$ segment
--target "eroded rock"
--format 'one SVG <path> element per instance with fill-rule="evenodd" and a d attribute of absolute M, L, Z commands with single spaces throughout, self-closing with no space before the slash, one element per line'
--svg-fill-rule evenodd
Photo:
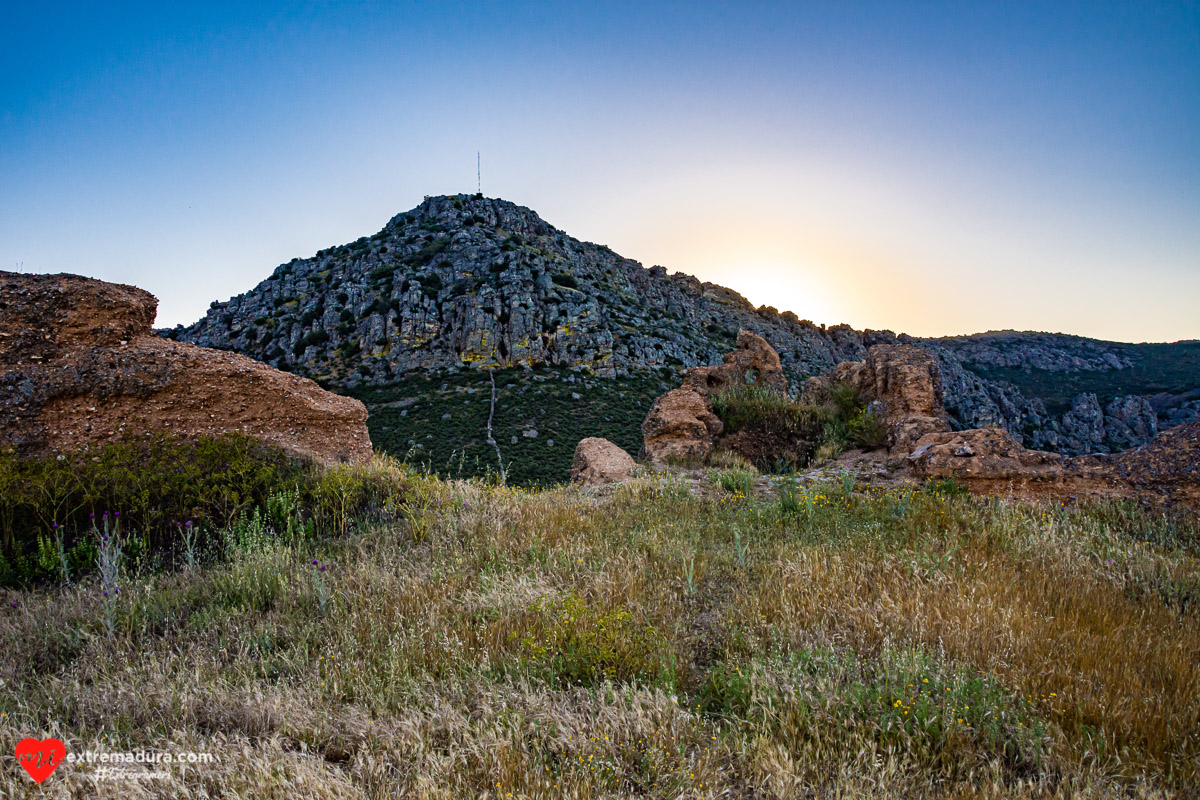
<path fill-rule="evenodd" d="M 763 337 L 746 330 L 739 330 L 736 348 L 723 356 L 723 364 L 714 366 L 701 366 L 688 369 L 682 386 L 692 389 L 700 394 L 710 396 L 735 385 L 760 385 L 784 395 L 788 394 L 788 381 L 784 374 L 778 353 Z"/>
<path fill-rule="evenodd" d="M 672 460 L 706 459 L 713 451 L 714 439 L 723 432 L 724 425 L 714 412 L 711 399 L 688 387 L 673 390 L 655 400 L 642 426 L 643 438 L 642 456 L 651 463 L 660 465 Z"/>
<path fill-rule="evenodd" d="M 366 425 L 366 409 L 359 401 L 326 392 L 309 379 L 285 373 L 243 356 L 158 338 L 151 331 L 158 301 L 144 290 L 71 275 L 22 275 L 0 272 L 0 442 L 27 454 L 70 450 L 143 432 L 164 431 L 186 436 L 240 431 L 276 445 L 293 454 L 328 462 L 369 460 L 372 452 Z"/>
<path fill-rule="evenodd" d="M 816 404 L 828 403 L 836 383 L 844 383 L 853 386 L 867 402 L 871 412 L 883 420 L 887 431 L 887 443 L 890 454 L 899 457 L 908 455 L 924 435 L 950 430 L 942 399 L 942 381 L 937 361 L 924 349 L 909 344 L 881 344 L 872 346 L 864 362 L 843 362 L 827 375 L 812 378 L 805 384 L 802 401 Z"/>

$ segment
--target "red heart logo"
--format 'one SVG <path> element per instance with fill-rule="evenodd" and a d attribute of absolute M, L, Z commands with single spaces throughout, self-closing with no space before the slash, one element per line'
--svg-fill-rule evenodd
<path fill-rule="evenodd" d="M 66 754 L 65 746 L 60 740 L 52 738 L 40 741 L 32 738 L 25 738 L 16 745 L 16 755 L 17 759 L 36 783 L 40 784 L 52 773 L 63 760 Z"/>

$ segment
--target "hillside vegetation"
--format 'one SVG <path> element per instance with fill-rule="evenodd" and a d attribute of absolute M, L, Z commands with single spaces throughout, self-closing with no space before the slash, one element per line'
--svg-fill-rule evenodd
<path fill-rule="evenodd" d="M 446 482 L 383 458 L 368 467 L 338 467 L 320 478 L 330 486 L 390 488 L 366 493 L 340 530 L 309 525 L 311 500 L 250 513 L 203 532 L 204 548 L 173 567 L 128 559 L 96 535 L 105 568 L 1 596 L 0 751 L 29 735 L 60 737 L 72 752 L 99 748 L 210 751 L 221 760 L 147 781 L 95 781 L 86 767 L 65 764 L 39 789 L 9 759 L 0 773 L 4 797 L 459 798 L 653 797 L 1183 797 L 1200 785 L 1200 616 L 1200 529 L 1195 518 L 1150 514 L 1126 503 L 1064 507 L 964 496 L 951 484 L 921 491 L 777 481 L 780 493 L 764 491 L 764 481 L 649 474 L 600 496 L 562 487 L 532 492 L 478 481 Z"/>
<path fill-rule="evenodd" d="M 509 484 L 528 486 L 562 483 L 569 478 L 574 448 L 580 439 L 590 436 L 607 438 L 636 457 L 642 442 L 641 425 L 649 406 L 678 379 L 669 371 L 636 371 L 625 377 L 603 379 L 584 373 L 548 367 L 536 369 L 495 369 L 496 400 L 491 430 L 501 453 L 487 443 L 487 424 L 492 408 L 492 386 L 487 373 L 474 370 L 443 375 L 415 373 L 402 381 L 378 388 L 353 390 L 350 394 L 365 403 L 369 412 L 368 425 L 373 443 L 385 451 L 402 457 L 409 463 L 446 476 L 484 476 L 504 470 Z"/>

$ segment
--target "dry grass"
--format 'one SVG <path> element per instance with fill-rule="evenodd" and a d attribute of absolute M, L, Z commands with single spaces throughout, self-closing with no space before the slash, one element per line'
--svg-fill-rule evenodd
<path fill-rule="evenodd" d="M 107 634 L 95 583 L 5 595 L 0 618 L 0 754 L 28 735 L 61 737 L 72 752 L 93 749 L 212 752 L 221 760 L 144 782 L 95 780 L 94 768 L 65 764 L 39 789 L 9 756 L 0 770 L 0 796 L 313 798 L 606 797 L 1186 797 L 1200 782 L 1199 529 L 1195 519 L 1158 517 L 1123 504 L 1074 509 L 1001 500 L 854 493 L 835 487 L 812 489 L 812 503 L 694 494 L 683 480 L 645 478 L 601 498 L 564 489 L 528 492 L 468 483 L 425 485 L 422 519 L 348 528 L 346 537 L 290 544 L 269 537 L 238 546 L 231 558 L 187 574 L 126 575 L 112 637 Z"/>

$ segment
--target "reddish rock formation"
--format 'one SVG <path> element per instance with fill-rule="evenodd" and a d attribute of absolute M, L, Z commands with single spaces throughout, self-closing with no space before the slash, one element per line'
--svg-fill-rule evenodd
<path fill-rule="evenodd" d="M 185 435 L 245 432 L 299 455 L 323 461 L 365 460 L 372 454 L 362 403 L 324 391 L 310 380 L 284 373 L 247 357 L 157 338 L 152 332 L 157 300 L 141 289 L 70 275 L 21 275 L 0 271 L 0 444 L 15 446 L 21 453 L 42 453 L 72 449 L 145 431 L 165 431 Z"/>
<path fill-rule="evenodd" d="M 723 430 L 723 424 L 713 411 L 711 398 L 686 387 L 673 390 L 655 400 L 642 426 L 643 438 L 642 457 L 651 463 L 660 465 L 675 459 L 684 460 L 708 458 L 712 451 L 715 439 Z"/>
<path fill-rule="evenodd" d="M 814 403 L 827 402 L 833 385 L 840 382 L 854 386 L 868 402 L 870 410 L 884 421 L 890 455 L 905 456 L 913 450 L 919 440 L 927 434 L 950 430 L 942 399 L 942 383 L 937 363 L 927 351 L 912 345 L 893 345 L 876 345 L 870 348 L 865 362 L 843 362 L 827 375 L 811 378 L 805 385 L 803 401 Z"/>
<path fill-rule="evenodd" d="M 960 482 L 1019 483 L 1057 481 L 1062 477 L 1065 459 L 1054 453 L 1028 450 L 1014 440 L 1011 435 L 999 428 L 984 428 L 957 432 L 943 432 L 931 433 L 921 438 L 915 450 L 908 456 L 907 462 L 916 477 L 923 478 L 952 478 Z"/>
<path fill-rule="evenodd" d="M 1066 458 L 1054 453 L 1026 449 L 1003 430 L 992 428 L 934 433 L 924 436 L 906 460 L 914 476 L 923 479 L 952 479 L 977 493 L 1013 494 L 1061 499 L 1078 498 L 1141 498 L 1200 508 L 1200 420 L 1172 428 L 1145 445 L 1119 454 Z"/>
<path fill-rule="evenodd" d="M 764 338 L 745 330 L 739 330 L 736 349 L 725 355 L 721 365 L 696 367 L 687 370 L 681 387 L 657 398 L 642 426 L 644 440 L 641 457 L 659 466 L 671 460 L 705 460 L 713 451 L 716 437 L 721 435 L 725 427 L 714 411 L 711 396 L 736 385 L 761 385 L 786 396 L 788 387 L 778 354 Z"/>
<path fill-rule="evenodd" d="M 788 382 L 782 370 L 780 358 L 774 348 L 761 336 L 745 330 L 739 330 L 736 348 L 724 356 L 722 365 L 694 367 L 688 370 L 682 387 L 689 388 L 703 395 L 710 396 L 730 386 L 748 384 L 765 386 L 782 394 L 788 394 Z"/>
<path fill-rule="evenodd" d="M 593 486 L 600 486 L 628 479 L 635 465 L 633 458 L 621 448 L 607 439 L 595 437 L 588 437 L 579 442 L 574 452 L 571 476 L 572 482 Z"/>
<path fill-rule="evenodd" d="M 953 479 L 975 492 L 1052 497 L 1060 499 L 1088 497 L 1134 497 L 1200 507 L 1200 420 L 1173 428 L 1143 446 L 1111 456 L 1082 456 L 1068 459 L 1054 453 L 1027 449 L 999 427 L 950 431 L 942 404 L 941 379 L 935 360 L 925 351 L 910 345 L 878 345 L 871 348 L 865 361 L 841 363 L 830 374 L 808 380 L 802 400 L 812 403 L 828 402 L 835 382 L 850 383 L 869 401 L 869 408 L 884 419 L 888 432 L 889 455 L 902 457 L 914 476 L 921 479 Z"/>

